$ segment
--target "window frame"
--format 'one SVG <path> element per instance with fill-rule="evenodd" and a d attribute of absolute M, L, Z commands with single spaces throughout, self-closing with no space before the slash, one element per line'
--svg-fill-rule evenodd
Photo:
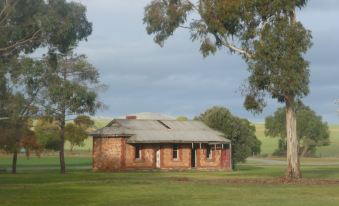
<path fill-rule="evenodd" d="M 213 149 L 211 145 L 207 145 L 206 150 L 206 159 L 209 160 L 213 160 Z"/>
<path fill-rule="evenodd" d="M 134 153 L 135 151 L 134 158 L 136 160 L 141 160 L 142 158 L 142 146 L 139 144 L 138 144 L 134 146 L 134 150 L 135 148 Z"/>
<path fill-rule="evenodd" d="M 178 144 L 173 144 L 172 147 L 172 159 L 175 160 L 179 160 L 180 159 L 179 146 Z"/>

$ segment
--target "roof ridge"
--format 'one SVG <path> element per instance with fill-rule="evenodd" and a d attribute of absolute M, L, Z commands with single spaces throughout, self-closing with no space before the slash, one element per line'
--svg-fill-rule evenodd
<path fill-rule="evenodd" d="M 185 121 L 181 120 L 175 120 L 159 119 L 126 119 L 120 118 L 122 119 L 114 119 L 111 121 L 115 120 L 119 120 L 134 121 L 171 121 L 186 122 L 201 122 L 203 121 L 197 120 L 183 120 Z"/>

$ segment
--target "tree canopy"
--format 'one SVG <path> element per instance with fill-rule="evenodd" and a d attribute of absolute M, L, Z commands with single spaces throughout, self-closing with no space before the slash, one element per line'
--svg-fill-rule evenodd
<path fill-rule="evenodd" d="M 212 128 L 224 133 L 226 138 L 230 139 L 232 144 L 232 159 L 233 167 L 235 167 L 237 163 L 245 161 L 247 157 L 248 157 L 254 153 L 259 155 L 261 142 L 257 138 L 255 134 L 255 127 L 249 121 L 245 119 L 239 118 L 231 114 L 228 109 L 221 107 L 212 107 L 201 114 L 197 117 L 195 119 L 202 121 L 207 125 Z"/>
<path fill-rule="evenodd" d="M 60 143 L 59 132 L 60 134 L 59 128 L 57 122 L 49 120 L 49 119 L 40 118 L 35 121 L 34 128 L 34 132 L 38 142 L 44 149 L 58 151 L 60 150 Z"/>
<path fill-rule="evenodd" d="M 70 142 L 71 150 L 72 152 L 75 145 L 76 146 L 83 146 L 84 144 L 84 139 L 85 141 L 88 137 L 88 129 L 94 126 L 94 121 L 90 119 L 90 117 L 83 115 L 78 115 L 73 121 L 66 124 L 65 129 L 65 139 L 69 141 Z"/>
<path fill-rule="evenodd" d="M 300 102 L 296 108 L 297 124 L 298 124 L 297 131 L 297 135 L 299 143 L 299 154 L 302 156 L 311 156 L 315 155 L 316 147 L 329 145 L 329 131 L 327 123 L 322 121 L 321 115 L 319 116 L 309 107 L 301 103 Z M 286 129 L 285 108 L 279 108 L 272 116 L 268 116 L 265 120 L 265 135 L 272 137 L 280 137 L 279 149 L 275 152 L 278 154 L 286 154 Z"/>
<path fill-rule="evenodd" d="M 21 52 L 28 53 L 34 52 L 37 48 L 46 46 L 50 49 L 55 50 L 55 49 L 63 53 L 69 49 L 69 47 L 75 47 L 79 41 L 87 38 L 92 33 L 92 24 L 87 20 L 85 7 L 79 3 L 73 2 L 68 2 L 64 0 L 0 0 L 0 57 L 5 57 L 18 54 Z"/>

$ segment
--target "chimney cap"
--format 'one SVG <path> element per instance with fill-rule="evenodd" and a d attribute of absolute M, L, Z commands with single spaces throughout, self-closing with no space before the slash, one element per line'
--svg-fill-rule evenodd
<path fill-rule="evenodd" d="M 133 117 L 131 114 L 130 116 L 126 116 L 126 119 L 131 120 L 133 119 L 137 119 L 137 116 L 133 115 Z"/>

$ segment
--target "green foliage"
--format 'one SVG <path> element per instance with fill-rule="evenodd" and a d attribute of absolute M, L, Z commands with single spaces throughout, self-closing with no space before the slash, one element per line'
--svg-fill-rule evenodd
<path fill-rule="evenodd" d="M 61 55 L 56 56 L 57 65 L 50 67 L 50 72 L 47 78 L 49 82 L 45 95 L 47 110 L 48 114 L 61 122 L 61 120 L 65 121 L 65 116 L 69 115 L 87 113 L 93 114 L 102 105 L 97 100 L 97 95 L 96 91 L 100 85 L 99 84 L 99 74 L 96 68 L 87 61 L 87 57 L 83 55 L 75 55 L 71 53 L 65 56 Z"/>
<path fill-rule="evenodd" d="M 233 167 L 240 162 L 245 162 L 246 158 L 253 154 L 253 153 L 258 154 L 260 153 L 260 148 L 261 142 L 257 138 L 255 134 L 255 126 L 251 124 L 248 120 L 239 118 L 232 115 L 226 108 L 220 107 L 214 107 L 209 109 L 194 119 L 202 121 L 207 125 L 212 128 L 224 133 L 226 138 L 230 139 L 232 144 L 232 159 Z"/>
<path fill-rule="evenodd" d="M 181 121 L 185 121 L 190 120 L 185 116 L 179 116 L 175 119 Z"/>
<path fill-rule="evenodd" d="M 79 126 L 83 128 L 87 129 L 93 126 L 94 126 L 94 121 L 88 116 L 84 115 L 80 115 L 78 116 L 74 119 L 74 123 Z"/>
<path fill-rule="evenodd" d="M 330 137 L 329 130 L 327 123 L 322 121 L 322 117 L 317 115 L 310 107 L 306 106 L 300 103 L 296 106 L 297 126 L 297 135 L 299 143 L 299 151 L 300 155 L 305 156 L 314 156 L 316 151 L 316 147 L 322 146 L 326 146 L 330 144 L 329 137 Z M 272 137 L 280 137 L 278 148 L 275 154 L 279 155 L 286 154 L 286 150 L 287 146 L 286 141 L 286 127 L 285 108 L 279 108 L 272 116 L 268 116 L 265 121 L 265 135 Z"/>
<path fill-rule="evenodd" d="M 87 129 L 88 129 L 93 126 L 94 126 L 94 121 L 91 120 L 88 116 L 82 115 L 80 116 L 78 116 L 74 121 L 74 123 L 67 123 L 65 127 L 65 139 L 69 141 L 71 146 L 70 148 L 72 152 L 74 147 L 75 146 L 84 146 L 84 142 L 88 137 Z"/>
<path fill-rule="evenodd" d="M 188 12 L 192 10 L 193 5 L 189 1 L 171 0 L 170 1 L 164 0 L 159 1 L 152 1 L 150 5 L 145 8 L 145 16 L 143 20 L 147 25 L 146 29 L 148 34 L 157 33 L 154 39 L 154 41 L 160 45 L 163 45 L 164 41 L 170 36 L 174 33 L 175 29 L 185 22 L 187 17 Z"/>
<path fill-rule="evenodd" d="M 3 135 L 0 135 L 1 146 L 8 152 L 17 152 L 19 149 L 19 145 L 23 137 L 27 137 L 27 133 L 29 130 L 29 120 L 33 117 L 39 114 L 39 106 L 42 99 L 39 93 L 41 88 L 43 88 L 46 83 L 45 79 L 46 69 L 40 61 L 36 61 L 29 58 L 23 58 L 0 59 L 0 82 L 1 86 L 0 113 L 0 117 L 3 118 L 0 122 L 0 126 L 3 131 Z"/>
<path fill-rule="evenodd" d="M 34 126 L 34 131 L 37 138 L 38 142 L 44 149 L 58 151 L 60 150 L 60 146 L 59 129 L 58 125 L 54 122 L 47 121 L 43 119 L 38 119 L 40 120 L 37 120 Z"/>
<path fill-rule="evenodd" d="M 75 55 L 70 51 L 66 54 L 57 54 L 51 53 L 46 59 L 46 63 L 49 67 L 50 71 L 47 78 L 49 83 L 46 88 L 44 95 L 46 102 L 45 106 L 46 110 L 46 115 L 57 121 L 60 131 L 60 165 L 61 173 L 65 173 L 64 149 L 65 135 L 66 117 L 72 115 L 77 115 L 86 113 L 93 114 L 103 105 L 97 100 L 97 91 L 99 86 L 99 74 L 96 68 L 88 62 L 86 56 L 82 55 Z M 77 136 L 73 134 L 69 134 L 72 145 L 79 140 L 73 141 Z"/>
<path fill-rule="evenodd" d="M 0 56 L 4 57 L 5 56 L 17 55 L 21 52 L 27 53 L 31 53 L 40 47 L 48 47 L 53 50 L 57 49 L 61 52 L 65 52 L 70 47 L 75 47 L 79 41 L 84 39 L 92 33 L 92 24 L 87 20 L 85 7 L 79 3 L 73 2 L 68 2 L 65 0 L 51 0 L 47 1 L 41 0 L 0 0 L 0 34 Z"/>

